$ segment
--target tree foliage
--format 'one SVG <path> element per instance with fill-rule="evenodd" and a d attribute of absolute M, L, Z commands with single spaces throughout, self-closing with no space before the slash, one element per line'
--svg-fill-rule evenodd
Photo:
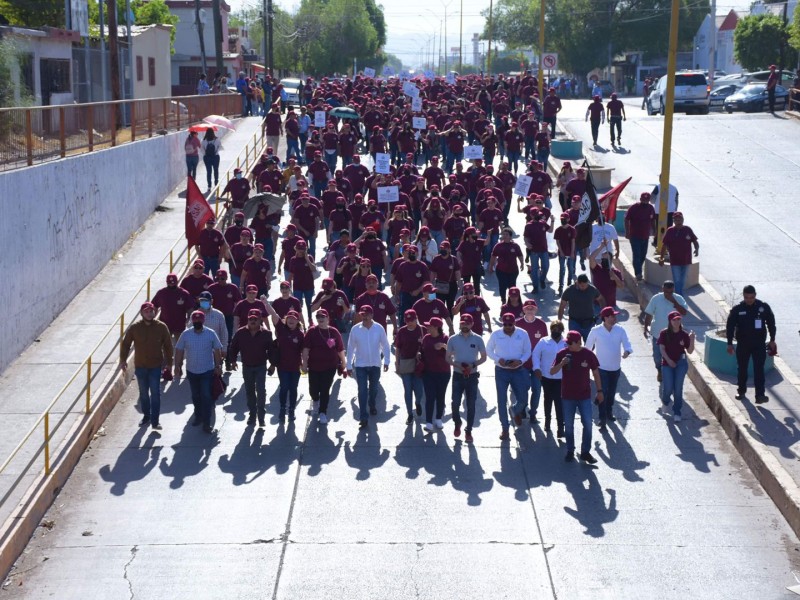
<path fill-rule="evenodd" d="M 800 10 L 795 9 L 792 23 L 789 27 L 789 44 L 796 50 L 800 51 Z"/>
<path fill-rule="evenodd" d="M 780 61 L 782 47 L 786 47 L 789 40 L 789 33 L 787 28 L 780 17 L 770 14 L 748 15 L 739 20 L 734 33 L 734 54 L 737 61 L 747 70 L 755 70 L 764 69 L 769 65 Z"/>
<path fill-rule="evenodd" d="M 34 28 L 46 26 L 64 27 L 65 23 L 64 0 L 0 0 L 0 13 L 11 25 Z"/>

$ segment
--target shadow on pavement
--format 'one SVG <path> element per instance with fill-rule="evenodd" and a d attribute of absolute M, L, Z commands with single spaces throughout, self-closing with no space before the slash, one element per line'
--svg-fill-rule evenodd
<path fill-rule="evenodd" d="M 701 440 L 702 434 L 701 430 L 710 424 L 706 419 L 699 419 L 690 415 L 684 415 L 684 420 L 680 423 L 675 423 L 671 420 L 667 421 L 668 430 L 679 452 L 677 456 L 683 461 L 693 464 L 698 471 L 705 473 L 710 473 L 710 465 L 720 466 L 715 454 L 707 452 Z M 688 404 L 684 404 L 684 408 L 688 408 Z"/>
<path fill-rule="evenodd" d="M 208 466 L 212 450 L 219 442 L 217 436 L 203 433 L 201 428 L 192 426 L 190 422 L 186 422 L 180 441 L 173 446 L 174 452 L 171 463 L 164 457 L 159 464 L 159 468 L 164 476 L 172 479 L 170 483 L 170 489 L 177 489 L 182 486 L 186 478 L 198 475 Z"/>
<path fill-rule="evenodd" d="M 112 495 L 120 496 L 124 494 L 128 484 L 137 481 L 143 480 L 157 464 L 162 447 L 153 445 L 160 437 L 158 433 L 146 427 L 139 427 L 129 443 L 118 456 L 114 466 L 105 465 L 99 469 L 99 474 L 103 480 L 113 484 L 110 490 Z M 144 440 L 144 434 L 149 431 L 149 435 Z"/>

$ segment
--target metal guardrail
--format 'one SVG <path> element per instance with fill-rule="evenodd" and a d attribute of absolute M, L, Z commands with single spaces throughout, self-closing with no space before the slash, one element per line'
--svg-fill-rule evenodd
<path fill-rule="evenodd" d="M 151 137 L 166 131 L 176 131 L 199 122 L 210 114 L 237 116 L 241 115 L 241 97 L 237 94 L 215 94 L 200 96 L 187 96 L 65 105 L 6 108 L 0 109 L 0 171 L 11 170 L 84 152 L 88 152 Z"/>
<path fill-rule="evenodd" d="M 0 466 L 0 475 L 5 473 L 23 448 L 29 444 L 37 431 L 41 430 L 43 440 L 10 486 L 0 498 L 0 508 L 4 505 L 38 458 L 44 453 L 43 469 L 46 476 L 50 476 L 52 456 L 51 448 L 53 437 L 82 399 L 85 403 L 82 412 L 87 416 L 93 411 L 93 385 L 104 367 L 113 365 L 114 371 L 119 368 L 118 349 L 126 331 L 126 313 L 136 306 L 137 300 L 150 300 L 152 280 L 158 271 L 168 264 L 170 273 L 179 268 L 179 277 L 184 275 L 192 261 L 192 247 L 184 246 L 185 238 L 181 235 L 173 244 L 167 253 L 153 269 L 122 310 L 117 318 L 45 409 Z M 219 217 L 224 215 L 224 207 L 220 210 L 219 190 L 231 179 L 233 168 L 241 168 L 248 173 L 266 146 L 266 140 L 260 127 L 228 170 L 221 183 L 213 188 L 208 197 Z M 77 391 L 66 407 L 58 406 L 68 391 L 77 385 L 85 374 L 85 383 Z M 100 360 L 95 360 L 94 356 L 115 332 L 118 337 Z M 62 414 L 53 427 L 51 419 Z M 137 308 L 128 324 L 134 321 L 138 312 Z"/>

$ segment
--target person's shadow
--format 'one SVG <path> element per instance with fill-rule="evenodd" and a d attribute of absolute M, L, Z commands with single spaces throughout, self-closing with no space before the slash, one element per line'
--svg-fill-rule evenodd
<path fill-rule="evenodd" d="M 389 450 L 381 448 L 379 435 L 376 429 L 364 428 L 359 431 L 356 441 L 351 447 L 350 441 L 344 442 L 344 453 L 347 464 L 357 471 L 356 478 L 360 482 L 369 479 L 372 470 L 383 466 L 390 456 Z"/>
<path fill-rule="evenodd" d="M 181 438 L 177 444 L 173 446 L 174 451 L 171 463 L 164 456 L 159 464 L 159 468 L 164 476 L 172 478 L 169 486 L 173 489 L 177 489 L 182 486 L 186 478 L 197 475 L 205 469 L 208 465 L 212 449 L 220 443 L 217 437 L 202 433 L 199 427 L 194 427 L 188 422 L 184 427 Z"/>
<path fill-rule="evenodd" d="M 160 437 L 157 432 L 151 430 L 143 444 L 144 435 L 149 429 L 141 426 L 133 436 L 130 442 L 118 456 L 114 466 L 104 465 L 98 470 L 102 479 L 113 484 L 110 491 L 113 495 L 120 496 L 124 494 L 128 485 L 135 481 L 143 480 L 157 464 L 163 446 L 154 446 L 153 443 Z"/>
<path fill-rule="evenodd" d="M 515 491 L 515 499 L 521 502 L 525 502 L 529 500 L 529 494 L 525 476 L 523 470 L 522 460 L 519 456 L 515 458 L 512 454 L 511 448 L 509 442 L 502 442 L 500 446 L 500 470 L 492 473 L 493 478 L 501 486 L 506 487 Z"/>
<path fill-rule="evenodd" d="M 344 431 L 335 431 L 336 444 L 331 438 L 325 425 L 318 428 L 308 427 L 304 444 L 303 462 L 308 468 L 307 474 L 313 477 L 320 474 L 324 465 L 332 464 L 337 458 L 343 445 Z"/>
<path fill-rule="evenodd" d="M 251 483 L 266 472 L 268 465 L 264 464 L 262 447 L 264 432 L 263 428 L 246 427 L 233 451 L 230 455 L 224 453 L 217 462 L 221 472 L 228 473 L 232 475 L 234 485 L 239 485 Z M 247 478 L 251 473 L 255 474 L 251 478 Z"/>
<path fill-rule="evenodd" d="M 481 494 L 490 492 L 493 487 L 494 479 L 486 477 L 478 456 L 477 448 L 472 444 L 457 442 L 453 450 L 453 464 L 452 485 L 453 489 L 463 492 L 467 495 L 467 505 L 472 506 L 478 506 L 482 503 Z M 462 455 L 466 450 L 467 456 L 467 462 L 463 460 Z"/>
<path fill-rule="evenodd" d="M 742 403 L 748 414 L 752 425 L 744 425 L 751 435 L 766 445 L 776 448 L 782 457 L 793 460 L 799 458 L 792 448 L 800 438 L 800 431 L 797 426 L 795 417 L 791 416 L 784 417 L 782 424 L 769 409 L 760 405 L 754 405 L 748 401 Z"/>
<path fill-rule="evenodd" d="M 416 420 L 412 424 L 407 426 L 403 438 L 396 448 L 394 458 L 397 464 L 407 469 L 405 475 L 407 479 L 416 479 L 419 475 L 422 464 L 421 458 L 418 448 L 424 444 L 427 437 L 426 433 Z"/>
<path fill-rule="evenodd" d="M 630 482 L 640 482 L 645 480 L 637 473 L 650 466 L 650 462 L 638 460 L 633 448 L 628 442 L 619 426 L 615 423 L 611 423 L 608 427 L 609 431 L 605 431 L 600 434 L 604 440 L 605 448 L 596 440 L 595 449 L 598 456 L 610 468 L 621 471 L 624 478 Z"/>
<path fill-rule="evenodd" d="M 710 464 L 720 467 L 715 455 L 706 451 L 701 440 L 702 434 L 701 429 L 709 424 L 707 420 L 695 418 L 688 418 L 679 423 L 675 423 L 670 419 L 668 423 L 668 430 L 679 452 L 678 457 L 686 462 L 692 463 L 699 472 L 710 473 Z"/>
<path fill-rule="evenodd" d="M 608 487 L 605 491 L 609 496 L 608 506 L 606 506 L 603 489 L 598 480 L 596 470 L 592 468 L 585 468 L 581 465 L 578 469 L 564 471 L 564 483 L 567 490 L 572 496 L 575 503 L 575 508 L 565 506 L 564 511 L 578 521 L 584 528 L 584 533 L 594 538 L 599 538 L 605 535 L 604 525 L 615 521 L 619 514 L 616 503 L 616 490 Z"/>

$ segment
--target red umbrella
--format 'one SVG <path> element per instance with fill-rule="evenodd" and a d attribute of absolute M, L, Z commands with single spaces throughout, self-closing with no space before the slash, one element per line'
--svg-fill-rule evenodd
<path fill-rule="evenodd" d="M 204 132 L 210 129 L 217 131 L 217 127 L 216 126 L 204 124 L 200 125 L 193 125 L 189 127 L 188 131 L 193 132 Z"/>

